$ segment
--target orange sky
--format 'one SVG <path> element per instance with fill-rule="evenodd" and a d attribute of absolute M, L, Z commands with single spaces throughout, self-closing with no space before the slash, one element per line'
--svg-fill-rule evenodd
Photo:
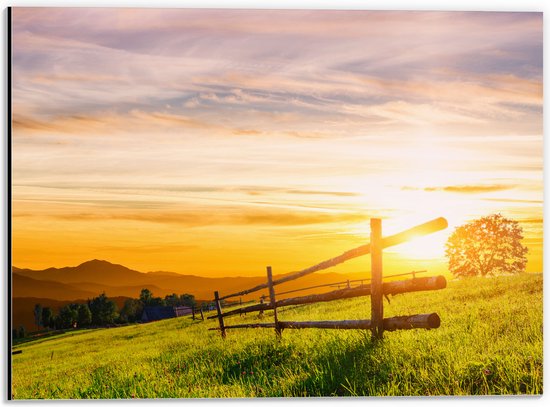
<path fill-rule="evenodd" d="M 370 217 L 382 217 L 385 235 L 443 215 L 450 222 L 447 230 L 386 252 L 386 273 L 424 268 L 439 272 L 445 271 L 444 242 L 456 225 L 496 212 L 520 221 L 529 251 L 528 271 L 542 271 L 543 156 L 542 115 L 542 13 L 367 12 L 320 11 L 109 9 L 17 9 L 13 9 L 12 229 L 14 266 L 34 268 L 73 266 L 96 257 L 143 271 L 162 270 L 209 276 L 263 275 L 267 264 L 278 274 L 301 269 L 368 241 Z M 357 259 L 334 271 L 368 271 L 368 259 Z"/>

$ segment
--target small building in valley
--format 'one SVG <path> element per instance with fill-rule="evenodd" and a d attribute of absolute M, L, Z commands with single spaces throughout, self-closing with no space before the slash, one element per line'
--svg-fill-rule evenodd
<path fill-rule="evenodd" d="M 170 306 L 152 306 L 150 307 L 144 307 L 143 313 L 141 318 L 142 322 L 148 322 L 171 318 L 173 318 L 188 315 L 193 313 L 191 307 L 185 306 L 178 306 L 174 307 Z"/>

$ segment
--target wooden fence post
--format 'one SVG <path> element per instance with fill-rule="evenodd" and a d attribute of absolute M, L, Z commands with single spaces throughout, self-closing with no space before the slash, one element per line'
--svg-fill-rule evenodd
<path fill-rule="evenodd" d="M 270 299 L 270 304 L 273 308 L 274 314 L 275 330 L 276 334 L 280 339 L 282 332 L 278 320 L 278 319 L 275 294 L 273 285 L 272 272 L 271 266 L 267 266 L 267 276 L 268 284 Z"/>
<path fill-rule="evenodd" d="M 192 320 L 195 320 L 195 308 L 194 306 L 190 307 L 192 308 Z"/>
<path fill-rule="evenodd" d="M 204 321 L 204 317 L 203 313 L 202 306 L 198 309 L 200 310 L 201 320 Z"/>
<path fill-rule="evenodd" d="M 383 339 L 383 303 L 382 280 L 382 228 L 381 219 L 372 218 L 370 222 L 371 230 L 370 253 L 371 251 L 371 313 L 372 327 L 371 329 L 373 338 L 378 339 Z"/>
<path fill-rule="evenodd" d="M 219 325 L 221 333 L 222 338 L 226 338 L 225 328 L 223 318 L 221 310 L 221 307 L 218 290 L 214 292 L 215 298 L 215 303 L 218 316 Z"/>
<path fill-rule="evenodd" d="M 263 294 L 260 298 L 260 304 L 264 304 L 264 296 Z M 263 317 L 263 309 L 260 309 L 258 316 L 261 317 Z"/>

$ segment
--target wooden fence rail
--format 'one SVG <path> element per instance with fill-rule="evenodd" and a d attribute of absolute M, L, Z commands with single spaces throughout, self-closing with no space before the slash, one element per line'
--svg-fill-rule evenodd
<path fill-rule="evenodd" d="M 330 283 L 306 287 L 292 290 L 278 293 L 278 295 L 283 295 L 297 292 L 304 291 L 317 288 L 330 287 L 335 287 L 340 288 L 340 285 L 344 285 L 351 289 L 351 284 L 359 282 L 362 286 L 364 281 L 370 281 L 370 278 L 365 278 L 363 279 L 348 280 Z M 416 278 L 416 274 L 423 273 L 427 272 L 427 270 L 416 270 L 418 271 L 413 271 L 405 273 L 395 274 L 384 276 L 384 278 L 389 278 L 408 275 L 412 275 L 414 279 L 415 276 Z"/>
<path fill-rule="evenodd" d="M 275 302 L 276 307 L 283 307 L 287 306 L 308 304 L 320 302 L 325 302 L 371 295 L 371 284 L 347 289 L 334 290 L 326 293 L 283 299 Z M 410 292 L 436 290 L 442 289 L 446 287 L 446 279 L 442 276 L 426 277 L 406 280 L 387 282 L 383 283 L 383 295 L 395 295 Z M 271 310 L 273 307 L 271 303 L 265 303 L 263 304 L 256 304 L 228 311 L 221 314 L 221 317 L 225 317 L 235 315 L 242 313 Z M 213 315 L 206 318 L 209 319 L 219 318 L 220 315 Z"/>
<path fill-rule="evenodd" d="M 440 318 L 435 312 L 430 314 L 420 314 L 408 316 L 400 316 L 383 319 L 384 330 L 391 331 L 399 329 L 416 329 L 420 328 L 433 329 L 440 327 Z M 342 321 L 279 321 L 278 324 L 281 329 L 301 329 L 310 328 L 333 329 L 372 329 L 372 320 L 344 320 Z M 225 329 L 250 328 L 276 328 L 277 323 L 252 323 L 250 324 L 241 324 L 226 326 Z M 220 330 L 220 328 L 210 328 L 210 330 Z"/>
<path fill-rule="evenodd" d="M 333 267 L 346 261 L 364 255 L 369 254 L 371 249 L 371 244 L 366 244 L 350 250 L 340 255 L 284 277 L 273 281 L 273 285 L 277 285 L 300 278 L 311 273 Z M 413 238 L 429 234 L 446 228 L 448 224 L 445 218 L 441 217 L 433 220 L 394 235 L 382 239 L 382 249 L 403 243 Z M 268 283 L 264 283 L 249 289 L 220 297 L 221 300 L 237 296 L 242 296 L 268 287 Z"/>
<path fill-rule="evenodd" d="M 278 338 L 284 329 L 325 328 L 323 329 L 370 329 L 374 339 L 382 339 L 384 330 L 391 331 L 398 329 L 414 329 L 419 328 L 432 329 L 440 326 L 440 318 L 436 313 L 384 318 L 383 297 L 417 291 L 437 290 L 447 287 L 444 276 L 416 278 L 416 273 L 425 271 L 398 274 L 390 277 L 412 274 L 414 279 L 383 282 L 383 270 L 382 257 L 383 249 L 405 242 L 416 237 L 436 232 L 447 227 L 447 221 L 443 218 L 438 218 L 399 233 L 386 237 L 382 237 L 382 223 L 380 219 L 371 219 L 371 239 L 369 244 L 359 246 L 340 255 L 274 281 L 271 267 L 267 266 L 267 282 L 246 290 L 220 297 L 217 290 L 214 294 L 217 314 L 207 319 L 217 318 L 220 326 L 210 330 L 220 330 L 222 337 L 225 338 L 227 329 L 246 328 L 274 328 Z M 303 277 L 314 272 L 338 265 L 350 259 L 371 253 L 371 284 L 351 287 L 348 279 L 346 288 L 335 290 L 326 293 L 276 300 L 274 286 Z M 321 321 L 304 321 L 296 322 L 279 320 L 277 309 L 286 306 L 323 302 L 371 295 L 371 320 Z M 269 303 L 262 303 L 222 312 L 221 301 L 228 298 L 245 295 L 266 288 L 269 292 Z M 251 323 L 225 326 L 224 317 L 255 311 L 262 312 L 266 310 L 274 310 L 274 323 Z M 307 288 L 288 291 L 279 294 L 286 294 L 307 289 L 331 286 L 331 283 Z"/>

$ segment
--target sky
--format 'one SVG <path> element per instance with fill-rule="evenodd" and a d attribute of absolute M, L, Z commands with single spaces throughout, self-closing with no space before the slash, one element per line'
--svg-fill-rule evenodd
<path fill-rule="evenodd" d="M 479 217 L 499 213 L 518 221 L 524 230 L 524 243 L 529 249 L 527 271 L 542 271 L 543 158 L 542 83 L 542 13 L 468 12 L 387 12 L 379 11 L 14 8 L 12 22 L 12 230 L 13 264 L 18 267 L 38 268 L 72 266 L 97 257 L 141 271 L 163 270 L 208 276 L 265 275 L 265 266 L 272 265 L 275 274 L 299 270 L 369 241 L 369 218 L 382 218 L 383 234 L 391 234 L 443 215 L 450 222 L 447 230 L 384 251 L 385 274 L 422 269 L 445 272 L 444 244 L 454 228 Z M 369 258 L 359 258 L 333 271 L 369 271 Z"/>

